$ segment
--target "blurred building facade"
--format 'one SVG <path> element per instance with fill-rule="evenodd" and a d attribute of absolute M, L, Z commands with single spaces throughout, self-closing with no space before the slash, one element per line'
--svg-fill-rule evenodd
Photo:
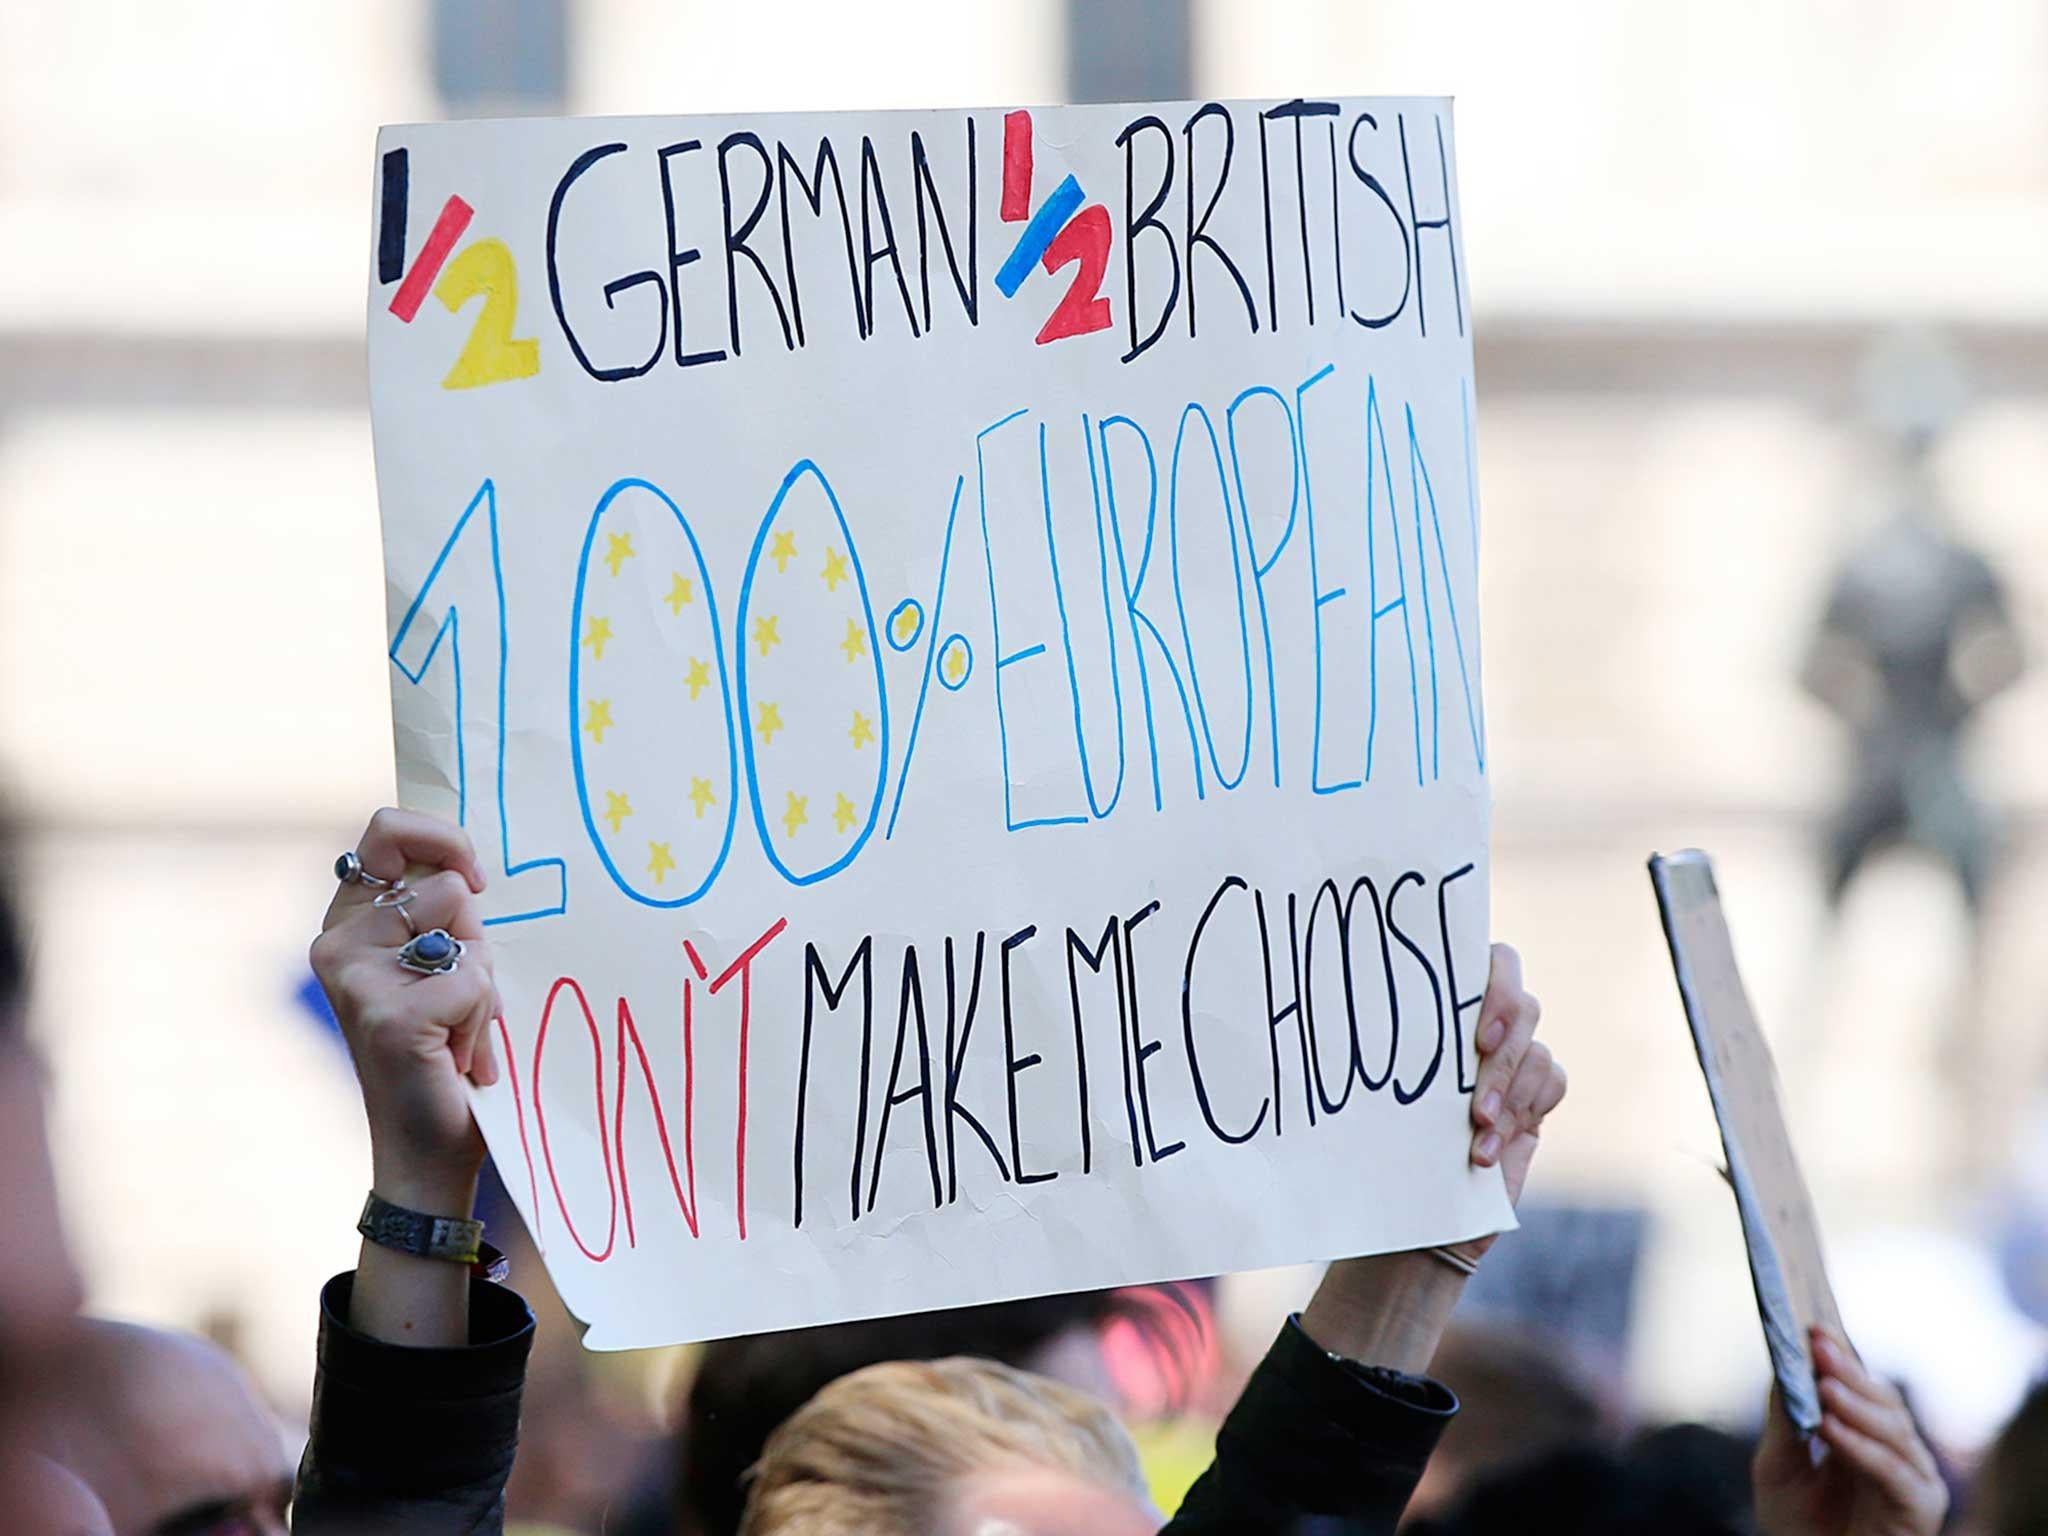
<path fill-rule="evenodd" d="M 1845 771 L 1846 740 L 1795 679 L 1835 559 L 1879 509 L 1881 463 L 1855 405 L 1855 367 L 1873 335 L 1904 318 L 1942 326 L 1974 391 L 1932 465 L 1958 530 L 1998 566 L 2033 654 L 2048 644 L 2048 9 L 2027 0 L 1822 0 L 1539 6 L 1302 0 L 714 3 L 710 0 L 374 0 L 267 7 L 250 0 L 30 0 L 0 8 L 0 759 L 28 828 L 43 1037 L 56 1065 L 57 1133 L 73 1223 L 97 1307 L 185 1325 L 228 1315 L 282 1402 L 306 1397 L 317 1283 L 349 1262 L 366 1158 L 344 1057 L 296 995 L 334 852 L 392 792 L 383 597 L 361 347 L 376 125 L 502 108 L 608 113 L 998 104 L 1146 92 L 1179 78 L 1198 96 L 1448 92 L 1457 95 L 1462 214 L 1477 312 L 1488 680 L 1497 800 L 1496 931 L 1521 946 L 1575 1088 L 1539 1172 L 1546 1195 L 1647 1206 L 1652 1215 L 1629 1374 L 1648 1407 L 1697 1415 L 1747 1413 L 1764 1377 L 1737 1232 L 1641 866 L 1650 849 L 1698 843 L 1717 853 L 1757 1006 L 1789 1048 L 1785 1075 L 1853 1326 L 1906 1360 L 1935 1286 L 1965 1303 L 2022 1381 L 2043 1337 L 2006 1310 L 1978 1238 L 1997 1192 L 1967 1173 L 1966 1124 L 2023 1125 L 2043 1068 L 2027 941 L 2048 915 L 2048 823 L 2034 745 L 2048 740 L 2048 667 L 1989 706 L 1968 752 L 2011 850 L 1974 955 L 1952 889 L 1911 860 L 1878 865 L 1828 931 L 1817 826 Z M 1957 966 L 1976 965 L 2003 1070 L 1960 1105 L 1935 1086 Z M 1967 1440 L 2014 1381 L 1940 1400 L 1938 1430 Z M 217 1240 L 224 1213 L 264 1212 L 261 1251 Z M 1898 1292 L 1899 1253 L 1947 1255 Z"/>

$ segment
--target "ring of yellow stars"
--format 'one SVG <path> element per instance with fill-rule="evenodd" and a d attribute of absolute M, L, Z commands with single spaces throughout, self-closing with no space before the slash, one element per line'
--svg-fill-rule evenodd
<path fill-rule="evenodd" d="M 857 816 L 855 803 L 842 793 L 837 793 L 833 817 L 836 831 L 843 834 L 852 826 Z"/>
<path fill-rule="evenodd" d="M 765 615 L 757 620 L 753 633 L 753 641 L 759 648 L 760 654 L 765 657 L 773 647 L 782 642 L 777 630 L 779 616 Z"/>
<path fill-rule="evenodd" d="M 777 704 L 770 702 L 763 702 L 758 708 L 755 728 L 764 745 L 769 744 L 776 733 L 784 728 Z"/>
<path fill-rule="evenodd" d="M 808 822 L 807 805 L 807 797 L 797 795 L 793 790 L 786 793 L 786 809 L 781 819 L 785 828 L 786 836 L 793 837 L 797 829 Z"/>
<path fill-rule="evenodd" d="M 613 638 L 612 630 L 606 617 L 593 617 L 588 621 L 582 641 L 583 645 L 592 649 L 594 660 L 602 660 L 604 646 Z"/>
<path fill-rule="evenodd" d="M 677 868 L 668 843 L 649 841 L 650 859 L 648 871 L 657 885 L 663 883 L 666 873 Z"/>
<path fill-rule="evenodd" d="M 707 807 L 716 803 L 716 795 L 709 781 L 693 776 L 689 793 L 689 797 L 695 809 L 695 814 L 698 819 L 702 818 Z"/>
<path fill-rule="evenodd" d="M 858 750 L 874 738 L 871 719 L 856 709 L 853 713 L 853 722 L 848 734 L 854 748 Z"/>
<path fill-rule="evenodd" d="M 898 612 L 895 622 L 895 643 L 900 647 L 908 646 L 914 639 L 922 623 L 921 611 L 915 603 L 904 605 Z"/>
<path fill-rule="evenodd" d="M 623 562 L 636 554 L 631 541 L 631 533 L 614 533 L 607 536 L 607 549 L 603 558 L 613 577 L 618 577 Z"/>
<path fill-rule="evenodd" d="M 826 553 L 826 563 L 821 576 L 829 591 L 835 591 L 840 582 L 849 578 L 849 567 L 847 558 L 833 547 L 828 546 Z"/>
<path fill-rule="evenodd" d="M 672 573 L 672 586 L 664 601 L 670 606 L 672 613 L 679 616 L 682 607 L 694 603 L 693 584 L 691 580 L 678 573 Z"/>
<path fill-rule="evenodd" d="M 691 657 L 685 681 L 691 699 L 694 703 L 702 690 L 709 685 L 710 679 L 708 664 L 699 658 Z"/>
<path fill-rule="evenodd" d="M 847 661 L 851 664 L 868 654 L 865 630 L 857 620 L 849 618 L 846 622 L 846 634 L 840 648 L 845 652 Z"/>
<path fill-rule="evenodd" d="M 602 744 L 604 732 L 614 725 L 609 700 L 593 700 L 588 704 L 583 729 L 591 735 L 596 743 Z"/>
<path fill-rule="evenodd" d="M 603 818 L 610 823 L 613 834 L 617 835 L 622 829 L 623 821 L 634 814 L 628 796 L 623 793 L 606 791 L 606 808 Z"/>
<path fill-rule="evenodd" d="M 967 663 L 967 652 L 964 646 L 950 647 L 943 659 L 943 663 L 948 681 L 956 684 L 960 682 L 965 674 Z"/>
<path fill-rule="evenodd" d="M 770 559 L 774 561 L 779 574 L 785 572 L 789 561 L 797 557 L 794 533 L 785 530 L 777 533 L 773 539 L 770 551 Z"/>

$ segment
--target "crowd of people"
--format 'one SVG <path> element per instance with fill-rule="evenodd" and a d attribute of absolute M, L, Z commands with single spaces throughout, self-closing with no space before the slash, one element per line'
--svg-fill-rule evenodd
<path fill-rule="evenodd" d="M 1173 1510 L 1163 1510 L 1100 1368 L 1099 1340 L 1146 1313 L 1125 1295 L 1057 1297 L 720 1342 L 702 1351 L 651 1495 L 621 1487 L 609 1529 L 701 1536 L 1116 1536 L 1170 1533 L 1764 1532 L 1766 1536 L 1921 1536 L 1962 1527 L 1991 1536 L 2048 1530 L 2048 1388 L 2032 1396 L 1966 1485 L 1934 1454 L 1899 1390 L 1866 1369 L 1847 1340 L 1817 1332 L 1810 1345 L 1825 1416 L 1809 1438 L 1771 1400 L 1754 1443 L 1705 1426 L 1630 1427 L 1547 1341 L 1466 1325 L 1455 1315 L 1464 1289 L 1496 1239 L 1333 1262 L 1301 1313 L 1273 1319 L 1274 1339 L 1221 1419 L 1212 1460 Z M 477 902 L 486 877 L 461 830 L 416 814 L 382 810 L 346 859 L 312 959 L 352 1052 L 372 1137 L 371 1199 L 358 1264 L 323 1290 L 312 1424 L 296 1467 L 249 1378 L 224 1351 L 200 1339 L 80 1315 L 81 1286 L 64 1241 L 43 1119 L 44 1080 L 28 1036 L 29 947 L 13 903 L 0 903 L 0 1527 L 26 1533 L 209 1536 L 255 1533 L 497 1532 L 506 1524 L 535 1319 L 522 1295 L 493 1275 L 473 1217 L 484 1153 L 467 1094 L 498 1077 L 490 1025 L 499 1007 Z M 1479 1021 L 1471 1153 L 1519 1198 L 1564 1085 L 1512 949 L 1497 945 Z M 250 1213 L 221 1212 L 217 1231 L 261 1261 Z M 459 967 L 442 965 L 434 935 L 464 946 Z M 1356 1198 L 1365 1181 L 1332 1177 L 1330 1199 Z M 386 892 L 409 892 L 402 922 Z"/>

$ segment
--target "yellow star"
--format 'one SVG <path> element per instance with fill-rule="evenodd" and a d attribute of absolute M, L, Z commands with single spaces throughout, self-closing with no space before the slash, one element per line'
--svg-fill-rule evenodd
<path fill-rule="evenodd" d="M 594 617 L 588 622 L 582 644 L 593 649 L 593 660 L 601 660 L 605 644 L 612 639 L 612 630 L 607 618 L 602 617 Z"/>
<path fill-rule="evenodd" d="M 632 545 L 630 533 L 608 534 L 608 546 L 604 559 L 613 577 L 617 577 L 624 561 L 637 554 Z"/>
<path fill-rule="evenodd" d="M 784 572 L 789 561 L 797 556 L 794 534 L 785 530 L 776 534 L 771 546 L 770 557 L 775 563 L 779 574 Z"/>
<path fill-rule="evenodd" d="M 634 814 L 628 796 L 622 793 L 605 791 L 607 804 L 603 818 L 610 823 L 613 834 L 617 835 L 621 830 L 623 821 Z"/>
<path fill-rule="evenodd" d="M 847 558 L 832 547 L 828 546 L 826 563 L 821 576 L 829 591 L 835 591 L 838 583 L 849 578 L 849 568 Z"/>
<path fill-rule="evenodd" d="M 695 808 L 696 817 L 701 820 L 708 805 L 716 804 L 716 795 L 710 783 L 706 780 L 693 776 L 689 797 Z"/>
<path fill-rule="evenodd" d="M 787 803 L 785 812 L 781 818 L 786 830 L 786 836 L 793 837 L 798 827 L 807 823 L 807 797 L 800 796 L 791 791 L 787 793 Z"/>
<path fill-rule="evenodd" d="M 588 704 L 583 729 L 592 735 L 594 742 L 602 744 L 604 732 L 614 724 L 608 700 L 593 700 Z"/>
<path fill-rule="evenodd" d="M 853 746 L 857 750 L 873 739 L 874 735 L 870 719 L 856 709 L 853 713 L 853 723 L 849 733 Z"/>
<path fill-rule="evenodd" d="M 666 872 L 674 869 L 676 865 L 668 843 L 650 841 L 650 862 L 647 869 L 657 885 L 663 883 Z"/>
<path fill-rule="evenodd" d="M 672 587 L 665 600 L 674 614 L 679 615 L 682 606 L 692 604 L 694 600 L 693 583 L 679 573 L 672 573 Z"/>
<path fill-rule="evenodd" d="M 764 702 L 758 707 L 756 729 L 764 745 L 769 744 L 776 733 L 784 728 L 778 706 L 771 702 Z"/>
<path fill-rule="evenodd" d="M 868 654 L 865 631 L 857 620 L 849 618 L 846 622 L 846 635 L 841 644 L 849 664 Z"/>
<path fill-rule="evenodd" d="M 710 680 L 708 666 L 702 659 L 692 657 L 690 661 L 686 679 L 686 683 L 691 701 L 696 700 L 703 688 L 707 687 Z"/>
<path fill-rule="evenodd" d="M 922 621 L 921 609 L 914 603 L 904 605 L 897 615 L 895 625 L 895 641 L 900 646 L 908 646 L 918 631 Z"/>
<path fill-rule="evenodd" d="M 761 656 L 765 657 L 773 647 L 782 642 L 777 630 L 779 616 L 768 615 L 758 619 L 754 628 L 753 639 L 759 648 Z"/>
<path fill-rule="evenodd" d="M 842 793 L 837 793 L 833 816 L 835 829 L 843 834 L 851 827 L 856 819 L 857 812 L 855 804 Z"/>
<path fill-rule="evenodd" d="M 966 671 L 966 651 L 964 647 L 952 647 L 947 652 L 944 659 L 944 665 L 948 681 L 956 684 L 960 682 Z"/>

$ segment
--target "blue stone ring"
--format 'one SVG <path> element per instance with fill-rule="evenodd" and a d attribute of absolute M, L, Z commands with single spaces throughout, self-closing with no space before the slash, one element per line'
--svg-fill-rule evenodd
<path fill-rule="evenodd" d="M 456 972 L 465 946 L 443 929 L 437 928 L 417 935 L 398 951 L 398 963 L 404 968 L 418 974 L 432 976 Z"/>
<path fill-rule="evenodd" d="M 344 884 L 358 884 L 379 889 L 391 887 L 394 883 L 372 875 L 364 868 L 358 855 L 352 850 L 339 855 L 334 864 L 335 879 Z"/>

